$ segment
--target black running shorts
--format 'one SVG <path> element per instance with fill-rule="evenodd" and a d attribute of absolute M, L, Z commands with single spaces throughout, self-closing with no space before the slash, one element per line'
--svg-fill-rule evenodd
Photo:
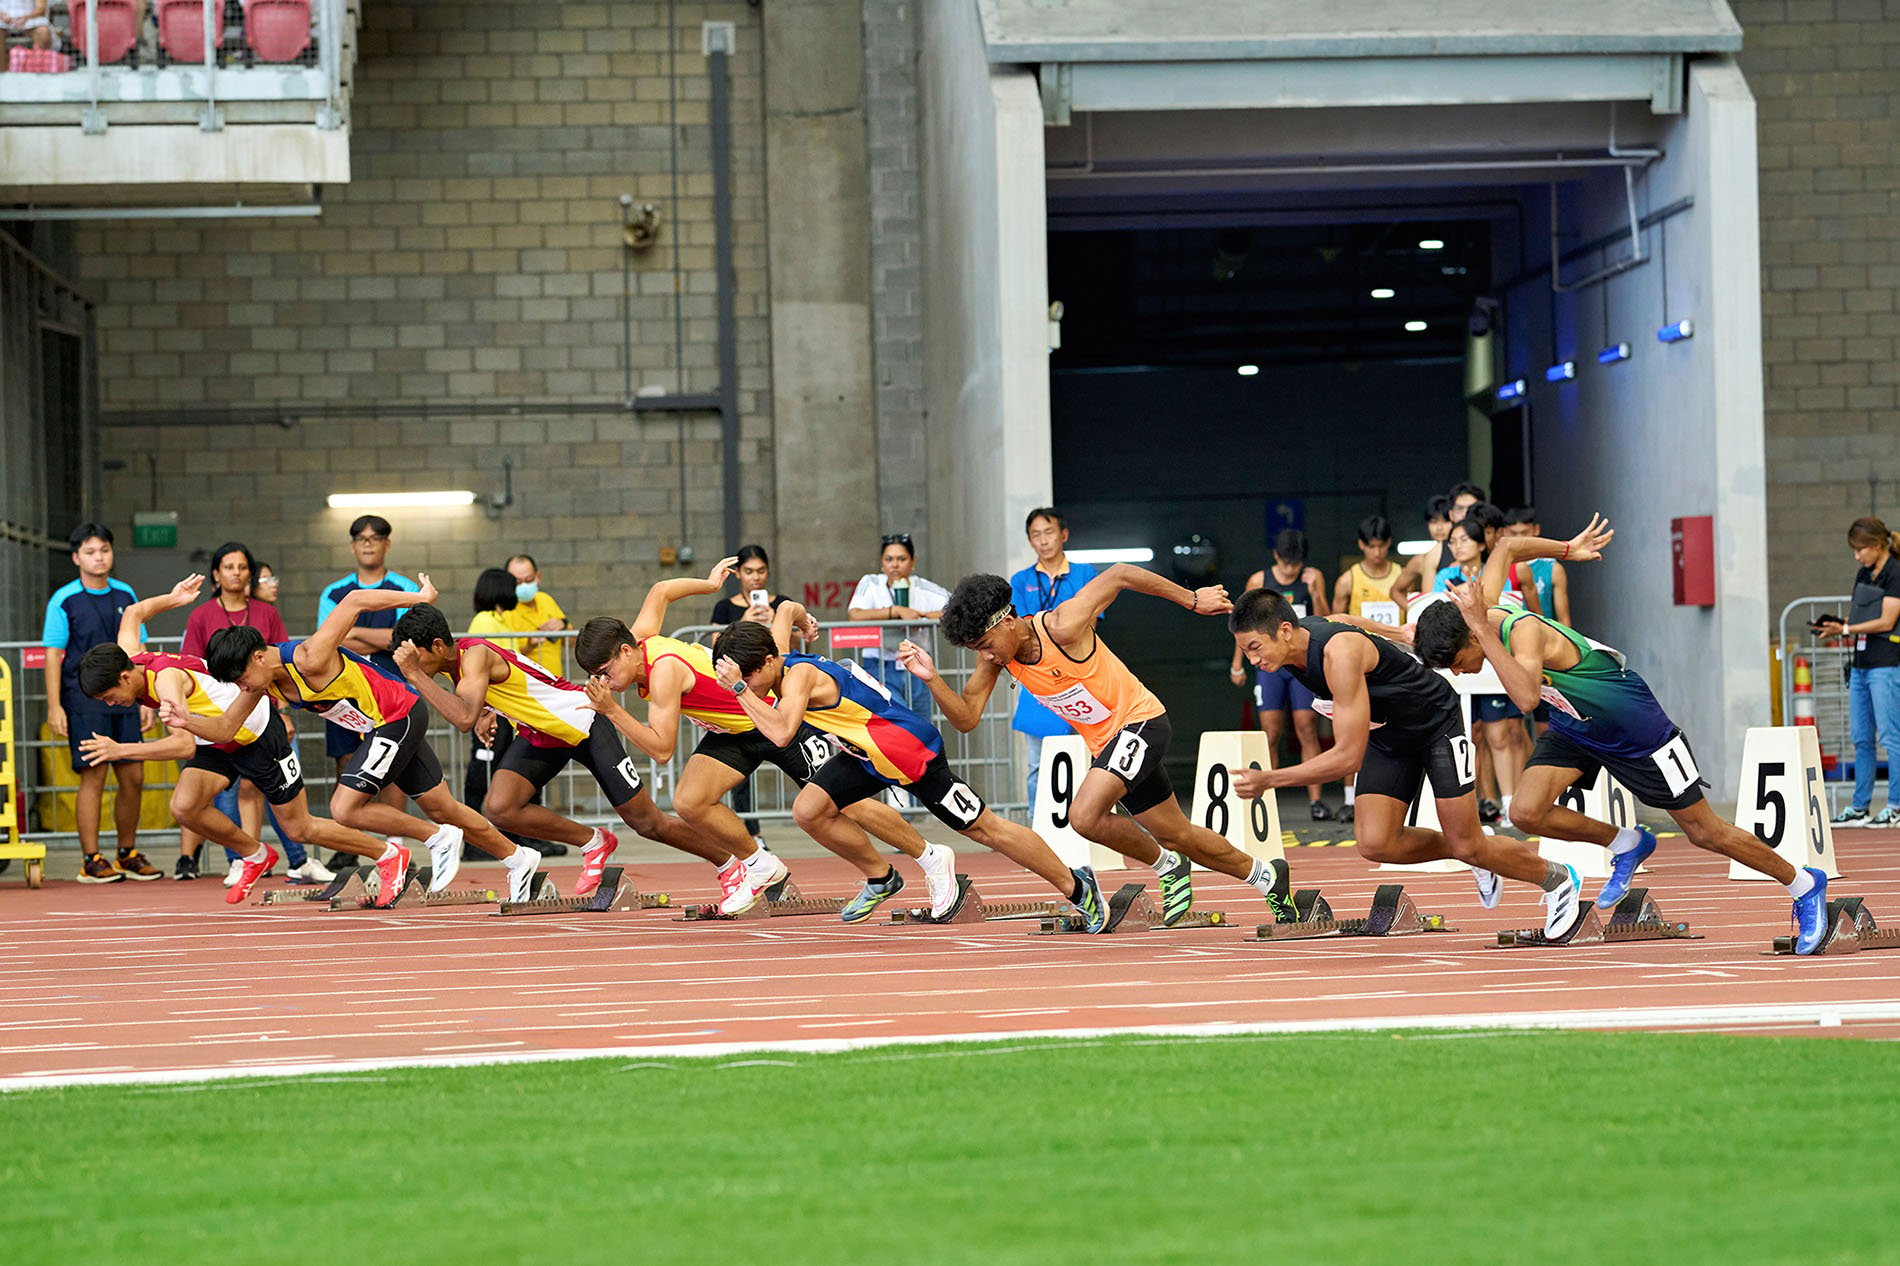
<path fill-rule="evenodd" d="M 972 827 L 987 806 L 975 790 L 953 773 L 946 757 L 939 753 L 926 766 L 922 776 L 913 783 L 901 783 L 880 774 L 850 752 L 839 752 L 816 770 L 810 781 L 825 791 L 840 809 L 880 794 L 888 787 L 901 786 L 919 799 L 932 815 L 952 829 L 962 832 Z"/>
<path fill-rule="evenodd" d="M 801 787 L 811 780 L 815 770 L 829 760 L 839 749 L 825 734 L 809 724 L 802 724 L 793 742 L 781 748 L 757 730 L 735 733 L 716 732 L 707 734 L 695 748 L 694 756 L 705 755 L 749 777 L 765 762 L 774 765 Z"/>
<path fill-rule="evenodd" d="M 1475 788 L 1475 752 L 1459 718 L 1454 718 L 1427 740 L 1411 743 L 1396 751 L 1380 744 L 1378 731 L 1374 731 L 1355 781 L 1355 796 L 1380 795 L 1396 799 L 1408 806 L 1415 801 L 1428 778 L 1435 799 L 1450 800 L 1472 793 Z"/>
<path fill-rule="evenodd" d="M 242 777 L 257 786 L 271 806 L 282 806 L 297 798 L 304 790 L 299 759 L 289 738 L 283 721 L 273 712 L 265 733 L 251 743 L 228 752 L 208 745 L 200 745 L 185 768 L 205 770 L 234 784 Z"/>
<path fill-rule="evenodd" d="M 596 715 L 585 740 L 575 746 L 538 746 L 520 735 L 508 746 L 494 772 L 511 772 L 525 779 L 538 791 L 553 780 L 570 761 L 576 761 L 586 768 L 606 795 L 611 806 L 618 809 L 634 799 L 641 791 L 642 784 L 632 759 L 627 755 L 611 722 L 604 716 Z"/>
<path fill-rule="evenodd" d="M 1118 803 L 1131 815 L 1138 815 L 1174 797 L 1175 792 L 1163 766 L 1171 739 L 1171 723 L 1165 714 L 1132 724 L 1117 732 L 1090 764 L 1092 768 L 1103 769 L 1121 780 L 1126 788 Z"/>
<path fill-rule="evenodd" d="M 365 736 L 365 740 L 347 760 L 339 777 L 339 784 L 373 797 L 392 784 L 412 798 L 428 792 L 443 781 L 441 766 L 426 738 L 428 710 L 419 705 L 399 720 L 382 725 Z"/>
<path fill-rule="evenodd" d="M 1674 730 L 1668 743 L 1647 757 L 1631 758 L 1594 753 L 1569 739 L 1554 725 L 1538 738 L 1526 765 L 1578 770 L 1585 784 L 1593 780 L 1599 768 L 1605 768 L 1641 802 L 1659 810 L 1672 811 L 1689 808 L 1703 800 L 1705 783 L 1681 729 Z"/>

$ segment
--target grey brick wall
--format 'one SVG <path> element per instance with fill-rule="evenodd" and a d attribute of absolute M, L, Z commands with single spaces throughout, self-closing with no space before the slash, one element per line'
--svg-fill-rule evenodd
<path fill-rule="evenodd" d="M 864 64 L 867 146 L 870 176 L 871 290 L 879 456 L 880 513 L 885 526 L 928 535 L 922 339 L 919 121 L 916 72 L 918 45 L 914 0 L 864 0 Z"/>
<path fill-rule="evenodd" d="M 354 417 L 279 427 L 113 427 L 106 439 L 121 452 L 156 454 L 167 507 L 182 511 L 184 545 L 240 537 L 279 565 L 287 595 L 343 569 L 346 514 L 322 508 L 328 491 L 434 487 L 498 490 L 502 457 L 514 460 L 516 505 L 495 519 L 475 510 L 399 524 L 401 570 L 430 570 L 460 611 L 478 569 L 525 548 L 550 568 L 549 587 L 575 611 L 626 610 L 659 574 L 658 546 L 690 544 L 707 560 L 721 547 L 717 419 L 695 416 L 687 426 L 686 539 L 682 539 L 675 417 L 566 416 L 559 404 L 623 399 L 621 192 L 665 210 L 660 244 L 633 259 L 631 360 L 635 387 L 709 392 L 715 385 L 714 241 L 707 63 L 700 50 L 702 20 L 737 23 L 737 51 L 731 60 L 739 367 L 748 536 L 771 542 L 773 515 L 759 12 L 741 0 L 677 5 L 679 205 L 670 205 L 667 6 L 657 3 L 525 3 L 520 0 L 388 0 L 366 13 L 353 103 L 352 182 L 325 190 L 321 219 L 141 222 L 87 228 L 78 241 L 83 283 L 100 297 L 102 408 L 122 419 L 152 408 L 352 406 Z M 142 459 L 106 481 L 106 511 L 147 503 L 148 480 Z M 672 237 L 680 243 L 684 356 L 675 357 Z M 520 417 L 457 416 L 458 405 L 533 402 Z M 378 420 L 378 407 L 424 404 L 442 412 L 428 420 Z"/>
<path fill-rule="evenodd" d="M 1900 384 L 1900 318 L 1894 299 L 1900 284 L 1900 5 L 1872 0 L 1730 0 L 1745 33 L 1741 64 L 1758 103 L 1771 612 L 1798 595 L 1846 592 L 1854 570 L 1844 534 L 1853 517 L 1872 512 L 1900 527 L 1900 413 L 1896 413 L 1896 384 Z"/>

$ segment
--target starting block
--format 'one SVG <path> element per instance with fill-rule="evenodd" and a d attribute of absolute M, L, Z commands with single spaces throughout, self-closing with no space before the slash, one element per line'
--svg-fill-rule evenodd
<path fill-rule="evenodd" d="M 1165 924 L 1162 913 L 1143 884 L 1124 884 L 1108 900 L 1108 917 L 1102 934 L 1166 929 L 1171 930 L 1228 926 L 1227 916 L 1218 911 L 1190 912 L 1171 925 Z M 1087 934 L 1086 919 L 1065 902 L 1059 912 L 1043 916 L 1039 926 L 1030 935 Z"/>
<path fill-rule="evenodd" d="M 1032 918 L 1039 919 L 1058 916 L 1070 909 L 1067 902 L 1053 899 L 1036 901 L 988 902 L 975 887 L 968 875 L 957 874 L 958 895 L 950 910 L 941 917 L 933 916 L 928 907 L 893 910 L 890 915 L 890 923 L 901 925 L 935 925 L 968 924 L 1002 920 Z"/>
<path fill-rule="evenodd" d="M 846 898 L 807 898 L 801 894 L 790 876 L 765 891 L 761 899 L 748 910 L 736 915 L 721 914 L 717 903 L 685 906 L 677 921 L 721 921 L 752 920 L 765 918 L 840 913 L 847 902 Z"/>
<path fill-rule="evenodd" d="M 587 896 L 561 898 L 551 882 L 542 885 L 544 891 L 523 902 L 502 901 L 497 912 L 501 916 L 574 913 L 624 913 L 671 907 L 671 898 L 666 894 L 641 893 L 622 867 L 605 867 L 602 872 L 600 885 Z"/>
<path fill-rule="evenodd" d="M 332 881 L 318 889 L 275 889 L 258 891 L 249 904 L 257 906 L 320 905 L 330 908 L 354 908 L 368 903 L 374 896 L 374 891 L 366 881 L 375 877 L 372 867 L 346 866 L 337 871 Z"/>
<path fill-rule="evenodd" d="M 1861 898 L 1848 897 L 1829 900 L 1827 912 L 1828 932 L 1814 954 L 1844 954 L 1868 950 L 1900 947 L 1900 929 L 1879 928 L 1872 913 L 1865 908 Z M 1771 953 L 1775 955 L 1793 954 L 1795 938 L 1791 936 L 1775 937 Z"/>
<path fill-rule="evenodd" d="M 1689 923 L 1664 920 L 1658 905 L 1650 899 L 1646 888 L 1631 888 L 1612 910 L 1606 924 L 1594 903 L 1587 904 L 1581 917 L 1568 935 L 1554 939 L 1546 937 L 1540 928 L 1498 932 L 1496 947 L 1531 947 L 1565 945 L 1590 945 L 1662 940 L 1704 939 L 1691 931 Z"/>
<path fill-rule="evenodd" d="M 406 883 L 394 902 L 385 908 L 448 908 L 492 904 L 499 900 L 499 894 L 494 889 L 462 888 L 450 888 L 433 893 L 428 890 L 432 879 L 432 868 L 424 867 L 412 870 Z"/>
<path fill-rule="evenodd" d="M 1403 885 L 1389 884 L 1377 888 L 1369 914 L 1364 918 L 1338 919 L 1319 889 L 1301 889 L 1292 894 L 1296 917 L 1293 921 L 1259 925 L 1254 936 L 1245 939 L 1258 942 L 1280 942 L 1331 936 L 1378 937 L 1456 931 L 1446 925 L 1443 915 L 1421 913 L 1404 890 Z"/>

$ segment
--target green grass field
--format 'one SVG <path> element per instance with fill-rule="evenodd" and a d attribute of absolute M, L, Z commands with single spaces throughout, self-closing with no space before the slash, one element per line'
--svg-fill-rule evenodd
<path fill-rule="evenodd" d="M 832 1055 L 757 1055 L 724 1060 L 627 1060 L 353 1074 L 330 1080 L 36 1091 L 0 1096 L 0 1257 L 12 1266 L 135 1263 L 763 1263 L 1372 1262 L 1829 1264 L 1900 1260 L 1900 1215 L 1890 1149 L 1900 1117 L 1893 1046 L 1859 1041 L 1566 1033 L 1182 1039 L 906 1047 Z"/>

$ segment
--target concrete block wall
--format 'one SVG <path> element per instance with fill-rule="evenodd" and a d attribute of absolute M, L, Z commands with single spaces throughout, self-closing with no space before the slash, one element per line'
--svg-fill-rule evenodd
<path fill-rule="evenodd" d="M 106 479 L 103 513 L 119 522 L 151 499 L 147 452 L 158 462 L 163 505 L 181 511 L 184 543 L 240 537 L 286 570 L 341 573 L 348 515 L 322 508 L 327 491 L 436 487 L 499 491 L 501 458 L 513 458 L 516 505 L 494 520 L 473 509 L 439 521 L 424 544 L 400 523 L 396 563 L 466 595 L 477 569 L 524 548 L 552 567 L 550 589 L 581 608 L 622 609 L 659 575 L 658 546 L 690 544 L 707 560 L 721 547 L 717 418 L 696 415 L 687 422 L 685 534 L 682 538 L 676 417 L 569 414 L 561 405 L 623 400 L 621 193 L 661 206 L 666 220 L 658 246 L 632 258 L 633 386 L 705 393 L 715 388 L 714 238 L 707 63 L 701 52 L 702 21 L 736 23 L 731 70 L 739 374 L 748 537 L 771 543 L 774 511 L 759 11 L 742 1 L 678 4 L 670 48 L 666 4 L 391 0 L 366 13 L 353 107 L 352 183 L 327 189 L 318 220 L 142 221 L 87 227 L 77 244 L 82 284 L 99 296 L 101 404 L 109 420 L 135 421 L 148 410 L 343 407 L 350 416 L 280 427 L 108 427 L 106 442 L 134 462 Z M 679 202 L 670 202 L 669 87 L 678 91 Z M 683 353 L 675 356 L 674 239 L 680 246 Z M 379 405 L 440 409 L 430 419 L 378 419 Z M 521 415 L 457 414 L 457 407 L 518 402 Z M 304 579 L 283 574 L 287 595 Z"/>
<path fill-rule="evenodd" d="M 1730 0 L 1745 33 L 1740 62 L 1758 104 L 1770 595 L 1771 621 L 1792 597 L 1847 592 L 1854 568 L 1844 536 L 1849 521 L 1870 511 L 1900 527 L 1900 258 L 1900 6 L 1878 0 Z"/>

